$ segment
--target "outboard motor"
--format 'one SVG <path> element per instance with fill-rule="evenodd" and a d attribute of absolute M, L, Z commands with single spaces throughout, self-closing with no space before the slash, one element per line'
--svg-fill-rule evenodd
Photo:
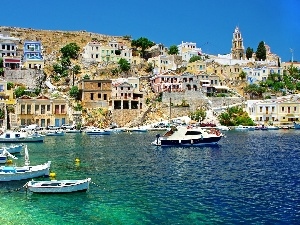
<path fill-rule="evenodd" d="M 156 143 L 158 146 L 160 135 L 161 134 L 157 134 L 156 137 L 157 141 L 156 139 Z"/>

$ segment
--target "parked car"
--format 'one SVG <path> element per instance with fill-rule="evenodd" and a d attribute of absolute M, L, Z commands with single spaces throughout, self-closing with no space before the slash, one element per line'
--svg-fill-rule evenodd
<path fill-rule="evenodd" d="M 77 126 L 68 124 L 64 124 L 59 128 L 66 130 L 66 129 L 70 129 L 71 130 L 77 128 L 75 127 Z"/>
<path fill-rule="evenodd" d="M 159 123 L 155 125 L 154 124 L 154 128 L 165 128 L 169 127 L 169 125 L 162 122 L 160 123 Z"/>
<path fill-rule="evenodd" d="M 61 128 L 53 125 L 48 125 L 47 128 L 47 130 L 57 130 Z"/>
<path fill-rule="evenodd" d="M 32 124 L 21 128 L 21 131 L 34 131 L 41 130 L 41 128 L 36 124 Z"/>

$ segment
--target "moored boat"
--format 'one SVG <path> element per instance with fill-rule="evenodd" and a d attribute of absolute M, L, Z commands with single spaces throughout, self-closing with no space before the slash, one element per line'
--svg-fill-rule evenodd
<path fill-rule="evenodd" d="M 223 136 L 220 131 L 216 129 L 211 129 L 210 133 L 199 127 L 194 128 L 192 127 L 183 126 L 179 126 L 175 128 L 173 128 L 168 131 L 162 136 L 158 135 L 156 136 L 156 140 L 152 142 L 153 145 L 162 146 L 162 147 L 175 146 L 195 146 L 214 145 L 218 144 L 222 137 Z"/>
<path fill-rule="evenodd" d="M 110 131 L 95 127 L 90 127 L 86 129 L 85 132 L 86 134 L 91 135 L 109 135 L 110 133 Z"/>
<path fill-rule="evenodd" d="M 279 127 L 277 126 L 276 126 L 271 125 L 267 126 L 268 130 L 279 130 Z"/>
<path fill-rule="evenodd" d="M 134 127 L 130 128 L 127 128 L 126 131 L 133 132 L 146 132 L 149 130 L 147 128 L 143 127 Z"/>
<path fill-rule="evenodd" d="M 13 166 L 0 166 L 0 182 L 3 181 L 12 181 L 28 179 L 38 177 L 45 176 L 49 176 L 50 170 L 51 160 L 46 163 L 38 165 L 32 166 L 30 164 L 27 146 L 25 146 L 25 165 L 21 167 Z"/>
<path fill-rule="evenodd" d="M 2 146 L 0 149 L 0 153 L 4 153 L 3 152 L 4 149 L 11 154 L 13 154 L 20 153 L 23 147 L 23 145 L 21 144 L 17 144 L 19 145 Z"/>
<path fill-rule="evenodd" d="M 61 180 L 41 181 L 30 181 L 26 184 L 26 188 L 28 188 L 30 192 L 41 193 L 66 193 L 82 191 L 87 191 L 89 188 L 89 183 L 91 182 L 91 178 L 86 178 L 88 179 L 78 180 Z"/>
<path fill-rule="evenodd" d="M 239 125 L 235 127 L 234 130 L 239 131 L 249 131 L 250 130 L 248 126 Z M 255 129 L 254 127 L 253 130 Z"/>
<path fill-rule="evenodd" d="M 46 134 L 46 136 L 64 136 L 65 134 L 65 132 L 63 131 L 48 131 Z"/>
<path fill-rule="evenodd" d="M 4 164 L 7 163 L 8 157 L 15 159 L 19 159 L 17 157 L 8 152 L 6 148 L 4 147 L 2 150 L 1 154 L 0 152 L 0 164 Z"/>
<path fill-rule="evenodd" d="M 0 136 L 0 143 L 17 143 L 36 142 L 43 142 L 45 137 L 46 136 L 36 133 L 30 134 L 26 132 L 21 132 L 9 131 L 5 131 L 7 132 L 2 132 L 2 134 Z"/>
<path fill-rule="evenodd" d="M 300 129 L 300 123 L 293 122 L 294 128 L 295 129 Z"/>

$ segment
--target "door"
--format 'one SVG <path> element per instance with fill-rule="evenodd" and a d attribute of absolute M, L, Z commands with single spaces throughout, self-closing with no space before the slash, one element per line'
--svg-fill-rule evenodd
<path fill-rule="evenodd" d="M 59 125 L 60 120 L 59 119 L 55 119 L 55 125 L 56 127 L 60 127 L 60 123 Z"/>
<path fill-rule="evenodd" d="M 45 120 L 46 119 L 41 119 L 41 127 L 46 127 Z"/>

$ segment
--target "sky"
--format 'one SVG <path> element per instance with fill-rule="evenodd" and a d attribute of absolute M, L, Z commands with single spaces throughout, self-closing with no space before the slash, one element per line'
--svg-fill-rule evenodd
<path fill-rule="evenodd" d="M 271 47 L 271 52 L 277 54 L 283 62 L 290 61 L 293 57 L 293 61 L 300 61 L 300 0 L 184 0 L 128 0 L 124 1 L 116 0 L 99 1 L 95 0 L 76 1 L 72 0 L 32 0 L 30 1 L 19 1 L 10 7 L 5 7 L 5 10 L 1 10 L 1 16 L 0 25 L 3 26 L 51 30 L 76 31 L 83 30 L 101 34 L 117 36 L 129 35 L 134 39 L 145 37 L 156 43 L 160 43 L 167 47 L 185 42 L 195 42 L 198 47 L 202 48 L 202 52 L 209 54 L 230 54 L 232 42 L 232 35 L 236 26 L 240 29 L 244 42 L 245 49 L 249 47 L 256 51 L 259 42 L 263 41 Z"/>

